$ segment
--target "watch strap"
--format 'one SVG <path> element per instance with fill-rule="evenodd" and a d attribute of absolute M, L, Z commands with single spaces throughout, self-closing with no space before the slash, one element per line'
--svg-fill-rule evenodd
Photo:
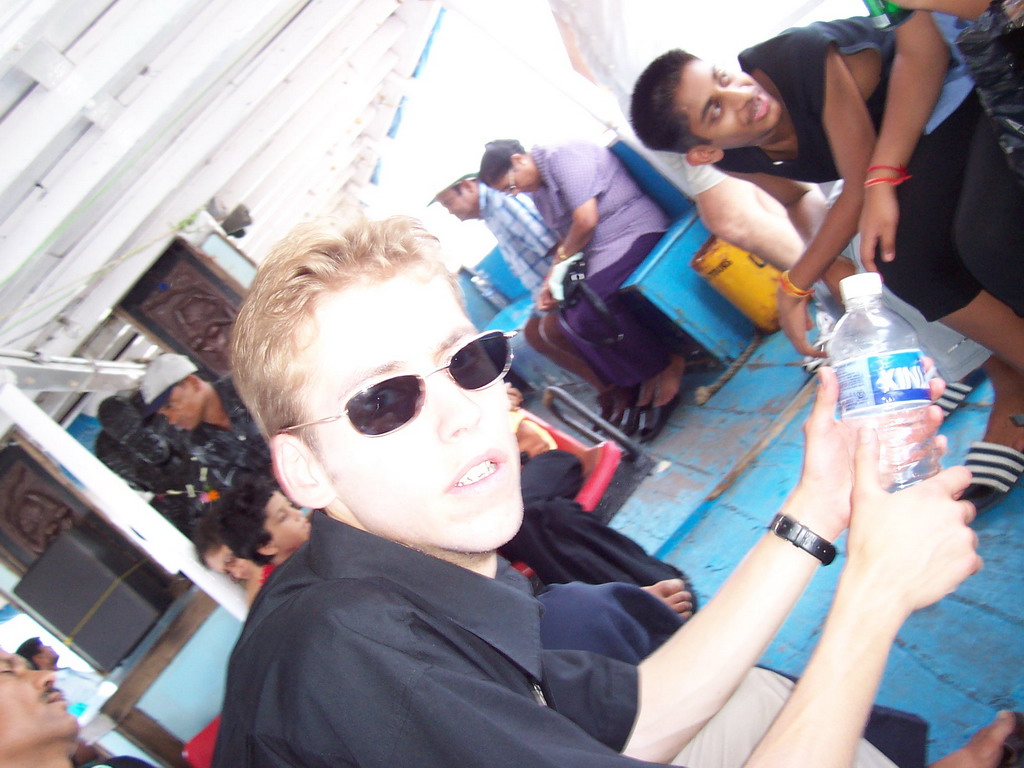
<path fill-rule="evenodd" d="M 774 518 L 768 528 L 772 533 L 814 556 L 824 565 L 832 563 L 836 555 L 836 550 L 834 545 L 783 513 L 779 513 Z"/>

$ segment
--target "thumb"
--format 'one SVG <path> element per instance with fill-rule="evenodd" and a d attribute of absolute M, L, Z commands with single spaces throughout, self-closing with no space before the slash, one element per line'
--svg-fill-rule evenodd
<path fill-rule="evenodd" d="M 854 460 L 854 495 L 861 494 L 868 490 L 882 490 L 881 485 L 879 467 L 879 456 L 880 452 L 877 432 L 873 427 L 863 426 L 858 429 L 857 438 L 857 445 Z"/>

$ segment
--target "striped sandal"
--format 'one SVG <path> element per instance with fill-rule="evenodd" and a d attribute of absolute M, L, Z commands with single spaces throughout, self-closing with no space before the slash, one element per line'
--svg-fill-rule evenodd
<path fill-rule="evenodd" d="M 974 503 L 979 514 L 994 506 L 1009 492 L 1024 472 L 1024 453 L 1003 445 L 981 441 L 971 442 L 965 465 L 973 474 L 972 482 L 965 491 L 962 498 Z"/>
<path fill-rule="evenodd" d="M 969 394 L 973 391 L 974 387 L 969 384 L 961 382 L 953 382 L 947 384 L 943 394 L 935 403 L 944 411 L 944 417 L 947 417 L 955 411 L 964 401 Z"/>

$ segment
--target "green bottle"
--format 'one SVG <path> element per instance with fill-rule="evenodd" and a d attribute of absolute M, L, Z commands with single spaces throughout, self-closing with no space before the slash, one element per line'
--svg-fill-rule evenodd
<path fill-rule="evenodd" d="M 893 29 L 908 18 L 914 12 L 903 8 L 888 0 L 863 0 L 872 21 L 878 29 Z"/>

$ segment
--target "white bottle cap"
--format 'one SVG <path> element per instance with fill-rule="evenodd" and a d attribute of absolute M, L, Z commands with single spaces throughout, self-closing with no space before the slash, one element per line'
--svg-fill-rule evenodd
<path fill-rule="evenodd" d="M 840 290 L 844 304 L 850 300 L 870 296 L 882 294 L 882 282 L 880 274 L 876 272 L 863 272 L 845 278 L 840 281 Z"/>

